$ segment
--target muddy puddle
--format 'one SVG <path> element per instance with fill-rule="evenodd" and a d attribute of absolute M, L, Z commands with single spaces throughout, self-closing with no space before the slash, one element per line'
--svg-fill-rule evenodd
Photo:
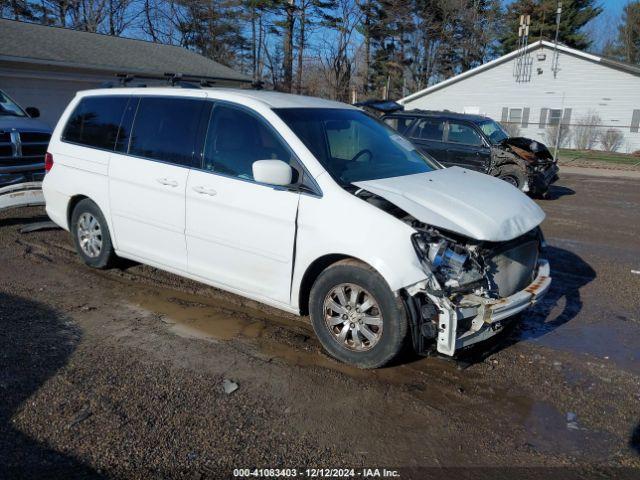
<path fill-rule="evenodd" d="M 557 409 L 553 404 L 536 399 L 508 386 L 498 386 L 481 373 L 470 369 L 461 369 L 459 363 L 452 360 L 438 357 L 420 358 L 403 358 L 396 365 L 376 370 L 361 370 L 336 361 L 324 354 L 307 319 L 297 319 L 291 315 L 268 312 L 241 303 L 159 287 L 131 288 L 129 303 L 157 316 L 174 334 L 184 337 L 216 342 L 243 342 L 260 358 L 282 362 L 290 366 L 306 369 L 323 369 L 346 375 L 358 381 L 376 385 L 380 388 L 399 389 L 417 400 L 436 414 L 472 422 L 488 423 L 497 431 L 515 431 L 528 447 L 541 452 L 565 452 L 574 454 L 589 451 L 598 457 L 606 455 L 606 450 L 598 449 L 604 439 L 601 432 L 590 431 L 580 426 L 574 429 L 567 428 L 566 412 Z"/>
<path fill-rule="evenodd" d="M 295 320 L 282 316 L 267 314 L 261 310 L 218 299 L 212 299 L 177 291 L 161 289 L 147 290 L 132 294 L 131 302 L 139 307 L 159 315 L 164 323 L 168 324 L 170 331 L 180 336 L 211 341 L 224 341 L 237 340 L 249 343 L 255 347 L 263 358 L 275 358 L 300 367 L 318 367 L 327 368 L 354 376 L 362 376 L 364 371 L 340 363 L 323 354 L 310 324 L 303 319 Z"/>
<path fill-rule="evenodd" d="M 579 315 L 584 301 L 576 291 L 562 292 L 564 285 L 561 277 L 552 288 L 549 296 L 545 298 L 531 311 L 524 313 L 518 326 L 517 342 L 527 342 L 578 355 L 586 354 L 604 361 L 611 361 L 621 368 L 631 373 L 640 374 L 640 320 L 631 310 L 614 314 L 604 310 L 600 316 L 585 322 Z"/>
<path fill-rule="evenodd" d="M 377 370 L 361 370 L 336 361 L 324 353 L 307 319 L 298 320 L 275 314 L 269 314 L 257 309 L 218 299 L 214 299 L 172 290 L 158 289 L 145 289 L 132 295 L 131 302 L 143 309 L 158 315 L 173 333 L 181 336 L 212 341 L 239 341 L 251 344 L 262 358 L 276 359 L 287 364 L 303 368 L 322 368 L 342 373 L 356 379 L 402 389 L 437 411 L 451 413 L 486 415 L 491 411 L 502 411 L 505 423 L 511 421 L 525 426 L 533 441 L 542 442 L 550 438 L 561 438 L 566 426 L 563 420 L 564 414 L 553 409 L 552 405 L 540 405 L 535 400 L 496 386 L 478 373 L 462 369 L 456 361 L 440 357 L 421 358 L 417 357 L 402 358 L 395 365 Z M 571 438 L 580 436 L 574 432 Z"/>

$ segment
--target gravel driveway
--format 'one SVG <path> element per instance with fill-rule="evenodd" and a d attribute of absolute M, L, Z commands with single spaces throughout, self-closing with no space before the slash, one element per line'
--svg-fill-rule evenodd
<path fill-rule="evenodd" d="M 454 472 L 487 479 L 498 472 L 488 467 L 571 467 L 561 471 L 590 476 L 608 474 L 636 476 L 640 468 L 640 273 L 640 233 L 640 196 L 635 179 L 564 175 L 541 205 L 548 215 L 544 227 L 555 281 L 549 296 L 493 342 L 453 360 L 438 357 L 420 358 L 407 354 L 392 367 L 365 372 L 335 362 L 323 354 L 308 322 L 226 293 L 144 266 L 128 263 L 109 271 L 94 271 L 82 265 L 74 254 L 68 233 L 59 230 L 19 233 L 21 226 L 45 219 L 42 208 L 16 209 L 0 215 L 0 478 L 46 476 L 50 478 L 231 478 L 234 467 L 402 467 L 403 478 L 423 478 L 436 467 L 470 467 Z M 530 469 L 522 471 L 548 478 L 549 470 Z M 224 384 L 239 387 L 229 394 Z"/>

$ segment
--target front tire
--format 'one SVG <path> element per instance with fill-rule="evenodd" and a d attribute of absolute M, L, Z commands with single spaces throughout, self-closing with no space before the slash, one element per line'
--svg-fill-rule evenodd
<path fill-rule="evenodd" d="M 75 207 L 72 212 L 70 229 L 75 247 L 77 252 L 84 262 L 86 264 L 94 268 L 103 269 L 109 268 L 115 261 L 116 257 L 111 240 L 107 223 L 102 213 L 97 205 L 89 199 L 82 199 Z"/>
<path fill-rule="evenodd" d="M 407 332 L 407 315 L 401 301 L 395 297 L 384 279 L 372 268 L 361 262 L 354 260 L 344 260 L 332 265 L 322 272 L 312 287 L 310 298 L 310 314 L 314 330 L 322 345 L 329 354 L 340 361 L 354 365 L 360 368 L 375 368 L 382 367 L 394 358 L 402 349 Z"/>
<path fill-rule="evenodd" d="M 500 167 L 497 173 L 497 177 L 509 183 L 517 188 L 522 191 L 526 183 L 527 178 L 525 173 L 522 168 L 517 165 L 513 164 L 508 164 Z"/>

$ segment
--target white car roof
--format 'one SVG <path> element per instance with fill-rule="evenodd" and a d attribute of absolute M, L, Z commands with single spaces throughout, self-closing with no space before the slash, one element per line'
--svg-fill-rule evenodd
<path fill-rule="evenodd" d="M 290 94 L 264 90 L 217 88 L 193 89 L 174 87 L 155 87 L 145 88 L 141 87 L 129 88 L 113 88 L 89 90 L 78 92 L 78 96 L 109 95 L 164 95 L 169 96 L 202 97 L 206 96 L 213 99 L 226 100 L 241 103 L 245 100 L 250 100 L 261 103 L 270 108 L 333 108 L 356 109 L 356 107 L 340 102 L 308 96 Z"/>

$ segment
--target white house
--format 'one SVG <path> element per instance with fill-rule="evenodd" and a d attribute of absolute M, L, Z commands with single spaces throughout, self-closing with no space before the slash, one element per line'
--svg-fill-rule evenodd
<path fill-rule="evenodd" d="M 63 110 L 78 90 L 97 88 L 106 82 L 118 83 L 117 74 L 130 74 L 145 77 L 133 83 L 149 83 L 166 82 L 165 73 L 180 74 L 206 80 L 216 85 L 227 86 L 238 86 L 250 84 L 252 79 L 244 75 L 194 52 L 177 46 L 163 45 L 140 40 L 105 35 L 4 19 L 0 19 L 0 88 L 24 107 L 32 106 L 40 109 L 42 121 L 54 126 Z"/>
<path fill-rule="evenodd" d="M 620 131 L 624 136 L 618 152 L 631 152 L 640 150 L 640 66 L 615 61 L 545 41 L 537 41 L 526 48 L 515 51 L 475 68 L 410 95 L 398 101 L 408 109 L 445 110 L 466 113 L 479 113 L 518 127 L 521 135 L 549 143 L 546 133 L 551 125 L 564 124 L 569 126 L 569 131 L 576 131 L 576 125 L 590 113 L 597 113 L 601 120 L 597 128 L 603 131 L 612 128 Z M 575 140 L 569 139 L 565 147 L 575 148 Z"/>

